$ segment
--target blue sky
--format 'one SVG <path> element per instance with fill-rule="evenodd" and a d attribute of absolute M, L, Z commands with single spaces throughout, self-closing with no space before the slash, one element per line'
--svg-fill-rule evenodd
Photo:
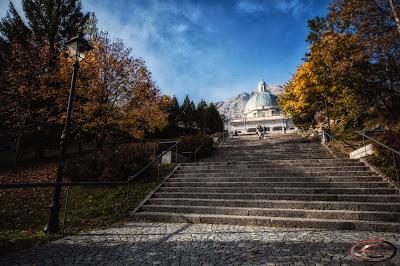
<path fill-rule="evenodd" d="M 163 93 L 171 95 L 176 94 L 181 101 L 186 94 L 196 101 L 203 98 L 209 101 L 219 101 L 244 91 L 252 91 L 262 75 L 268 84 L 284 84 L 300 64 L 308 45 L 305 41 L 308 32 L 306 20 L 316 16 L 325 14 L 330 0 L 213 0 L 209 1 L 171 0 L 83 0 L 84 11 L 96 13 L 100 29 L 107 31 L 113 36 L 123 39 L 126 45 L 133 49 L 133 55 L 144 59 L 153 75 L 154 79 Z M 7 1 L 0 0 L 0 15 L 3 16 L 7 8 Z"/>

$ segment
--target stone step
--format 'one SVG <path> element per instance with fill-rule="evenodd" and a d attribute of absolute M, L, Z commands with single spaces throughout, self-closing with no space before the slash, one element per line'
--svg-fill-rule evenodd
<path fill-rule="evenodd" d="M 234 146 L 228 145 L 223 145 L 217 150 L 220 151 L 224 151 L 237 152 L 241 151 L 262 150 L 317 150 L 326 151 L 326 148 L 324 147 L 320 144 L 316 145 L 302 144 L 300 145 L 245 145 L 241 146 L 233 145 Z"/>
<path fill-rule="evenodd" d="M 256 148 L 250 148 L 250 149 L 228 150 L 223 149 L 217 150 L 214 154 L 220 155 L 227 154 L 249 154 L 253 155 L 266 154 L 270 154 L 281 153 L 285 154 L 298 153 L 306 154 L 314 152 L 324 154 L 329 152 L 324 148 L 316 149 L 294 148 L 290 149 L 264 148 L 260 149 Z"/>
<path fill-rule="evenodd" d="M 283 166 L 285 167 L 269 166 L 271 167 L 257 168 L 245 168 L 233 167 L 221 169 L 222 168 L 208 169 L 186 169 L 188 168 L 183 169 L 179 168 L 176 172 L 177 174 L 182 173 L 242 173 L 265 172 L 280 172 L 287 171 L 289 172 L 294 171 L 298 171 L 302 172 L 304 171 L 311 172 L 334 171 L 363 171 L 370 172 L 369 168 L 365 166 L 353 166 L 331 167 L 303 167 Z"/>
<path fill-rule="evenodd" d="M 352 160 L 340 161 L 333 159 L 322 159 L 325 161 L 321 161 L 321 159 L 311 159 L 297 160 L 299 159 L 293 160 L 274 160 L 264 159 L 250 160 L 245 159 L 241 160 L 233 160 L 229 161 L 225 160 L 225 161 L 220 160 L 210 161 L 206 161 L 200 160 L 196 162 L 187 162 L 182 165 L 191 166 L 216 166 L 247 165 L 261 165 L 270 164 L 274 165 L 275 164 L 279 165 L 286 164 L 294 165 L 301 164 L 317 164 L 319 163 L 330 164 L 333 166 L 343 163 L 360 162 L 357 160 Z"/>
<path fill-rule="evenodd" d="M 242 146 L 221 146 L 220 151 L 251 151 L 252 149 L 257 150 L 267 150 L 271 149 L 288 150 L 294 149 L 311 150 L 327 150 L 320 144 L 312 145 L 308 144 L 293 144 L 287 145 L 283 144 L 275 145 L 270 144 L 262 145 Z"/>
<path fill-rule="evenodd" d="M 316 150 L 305 151 L 297 150 L 299 151 L 292 150 L 294 151 L 281 151 L 275 150 L 277 151 L 267 151 L 255 153 L 256 152 L 217 152 L 210 156 L 212 157 L 216 157 L 233 156 L 249 156 L 258 157 L 267 155 L 271 155 L 294 156 L 305 155 L 303 156 L 312 155 L 330 155 L 330 153 L 326 151 L 314 151 Z"/>
<path fill-rule="evenodd" d="M 292 154 L 288 155 L 282 154 L 263 154 L 258 156 L 252 155 L 240 154 L 242 155 L 231 155 L 213 156 L 207 157 L 202 161 L 213 161 L 216 159 L 223 161 L 230 160 L 256 160 L 260 159 L 277 160 L 286 160 L 307 159 L 319 159 L 323 158 L 327 159 L 332 158 L 331 155 L 308 154 Z"/>
<path fill-rule="evenodd" d="M 323 201 L 361 201 L 384 202 L 400 202 L 400 195 L 370 195 L 344 194 L 346 195 L 338 194 L 298 194 L 290 193 L 286 194 L 266 193 L 212 193 L 178 192 L 162 192 L 158 191 L 152 195 L 155 197 L 162 198 L 191 198 L 214 199 L 248 199 L 271 200 L 300 200 Z"/>
<path fill-rule="evenodd" d="M 311 218 L 316 219 L 329 219 L 352 220 L 377 221 L 396 222 L 400 222 L 400 212 L 358 211 L 336 210 L 320 210 L 298 209 L 288 209 L 266 208 L 254 208 L 232 207 L 196 206 L 186 206 L 164 205 L 145 205 L 139 210 L 142 212 L 161 212 L 180 213 L 203 214 L 236 215 L 234 216 L 260 216 L 283 217 Z"/>
<path fill-rule="evenodd" d="M 191 187 L 193 186 L 185 187 L 176 187 L 166 186 L 159 189 L 160 192 L 175 192 L 202 193 L 258 193 L 267 194 L 271 193 L 284 194 L 349 194 L 356 195 L 379 194 L 396 194 L 397 190 L 389 188 L 334 188 L 328 187 L 322 188 L 318 187 L 314 188 L 294 187 L 290 188 L 276 187 L 261 187 L 263 186 L 255 187 Z"/>
<path fill-rule="evenodd" d="M 167 222 L 217 223 L 312 228 L 337 229 L 352 229 L 374 231 L 398 231 L 400 227 L 400 193 L 363 163 L 358 160 L 344 159 L 336 159 L 320 143 L 310 143 L 294 135 L 277 135 L 258 141 L 254 136 L 229 140 L 212 156 L 195 163 L 184 163 L 178 169 L 145 203 L 137 213 L 133 214 L 133 219 L 143 219 Z"/>
<path fill-rule="evenodd" d="M 283 176 L 288 177 L 292 176 L 296 177 L 315 176 L 372 176 L 377 174 L 367 171 L 321 171 L 317 172 L 307 171 L 294 171 L 292 168 L 291 171 L 286 171 L 282 169 L 276 172 L 268 171 L 258 172 L 252 171 L 247 173 L 233 172 L 219 172 L 201 173 L 181 172 L 173 174 L 176 177 L 191 177 L 195 176 L 200 178 L 203 177 L 222 177 L 226 176 L 233 177 L 244 177 L 248 176 L 255 177 L 279 177 Z"/>
<path fill-rule="evenodd" d="M 378 182 L 382 181 L 382 178 L 378 176 L 316 176 L 284 176 L 284 175 L 277 177 L 251 177 L 253 176 L 245 177 L 241 176 L 241 177 L 224 176 L 212 177 L 199 177 L 195 175 L 193 176 L 183 176 L 179 177 L 173 176 L 168 180 L 175 182 Z"/>
<path fill-rule="evenodd" d="M 221 149 L 232 149 L 232 150 L 236 149 L 238 150 L 243 149 L 256 147 L 261 148 L 272 148 L 270 147 L 277 148 L 289 148 L 293 147 L 312 148 L 319 148 L 324 147 L 319 143 L 278 143 L 280 144 L 267 143 L 252 145 L 241 145 L 237 143 L 233 143 L 232 145 L 229 143 L 224 143 L 221 147 Z M 247 142 L 251 144 L 253 143 L 251 142 Z"/>
<path fill-rule="evenodd" d="M 265 152 L 263 151 L 272 152 L 276 151 L 279 152 L 308 152 L 315 151 L 324 152 L 328 152 L 328 151 L 325 147 L 321 146 L 317 147 L 297 146 L 286 147 L 266 146 L 244 146 L 238 149 L 234 149 L 229 147 L 221 146 L 222 147 L 217 150 L 216 149 L 216 153 L 226 152 L 227 153 L 239 153 L 244 152 L 249 153 L 253 151 L 258 152 Z"/>
<path fill-rule="evenodd" d="M 388 203 L 382 202 L 371 202 L 367 201 L 363 202 L 349 201 L 318 201 L 286 200 L 247 200 L 239 199 L 241 200 L 229 199 L 213 199 L 185 198 L 182 197 L 178 198 L 150 198 L 147 203 L 149 205 L 163 205 L 161 204 L 177 206 L 209 206 L 232 207 L 259 208 L 297 209 L 326 210 L 337 210 L 360 211 L 377 211 L 400 212 L 400 202 L 392 202 Z"/>
<path fill-rule="evenodd" d="M 355 162 L 359 163 L 360 161 L 359 160 L 349 159 L 330 159 L 332 158 L 324 159 L 320 159 L 316 158 L 318 159 L 298 159 L 292 160 L 288 159 L 284 160 L 272 160 L 264 159 L 252 160 L 230 161 L 222 161 L 218 160 L 210 162 L 198 161 L 199 162 L 186 163 L 182 164 L 188 166 L 192 165 L 197 166 L 201 166 L 224 165 L 231 165 L 242 164 L 246 165 L 251 164 L 267 164 L 271 163 L 282 164 L 294 164 L 301 163 L 299 164 L 308 163 L 333 163 L 331 164 L 338 163 L 351 163 Z"/>
<path fill-rule="evenodd" d="M 142 212 L 133 214 L 133 219 L 139 220 L 143 219 L 160 222 L 193 223 L 227 224 L 248 225 L 260 225 L 274 227 L 288 227 L 311 228 L 321 228 L 335 230 L 356 230 L 373 231 L 396 232 L 400 231 L 400 224 L 398 223 L 371 221 L 345 220 L 323 219 L 300 218 L 282 217 L 270 217 L 248 216 L 225 215 L 207 214 L 192 214 L 178 213 L 156 212 Z"/>
<path fill-rule="evenodd" d="M 293 187 L 297 187 L 322 188 L 387 188 L 388 184 L 385 182 L 230 182 L 218 181 L 196 182 L 186 182 L 186 179 L 183 179 L 183 181 L 175 179 L 169 179 L 163 186 L 170 187 L 215 187 L 213 188 L 222 187 L 284 187 L 289 188 Z"/>
<path fill-rule="evenodd" d="M 314 153 L 317 154 L 324 154 L 322 155 L 328 154 L 328 150 L 316 149 L 312 149 L 308 150 L 304 149 L 294 149 L 290 150 L 278 149 L 253 149 L 255 150 L 250 150 L 246 151 L 242 150 L 234 151 L 228 151 L 220 150 L 214 153 L 214 155 L 220 156 L 229 155 L 252 155 L 259 156 L 257 155 L 276 154 L 310 154 Z"/>
<path fill-rule="evenodd" d="M 248 148 L 250 149 L 229 150 L 221 149 L 216 151 L 214 154 L 218 155 L 229 154 L 233 154 L 238 155 L 243 154 L 254 155 L 267 154 L 265 153 L 272 154 L 280 154 L 278 153 L 287 154 L 294 154 L 292 153 L 301 154 L 309 154 L 314 152 L 322 154 L 326 154 L 330 153 L 324 148 L 317 149 L 295 148 L 290 149 L 288 148 L 283 148 L 279 149 L 275 148 Z"/>
<path fill-rule="evenodd" d="M 224 146 L 221 147 L 221 148 L 216 151 L 216 153 L 221 153 L 225 152 L 230 153 L 243 153 L 241 152 L 249 153 L 254 151 L 255 153 L 260 152 L 266 152 L 264 151 L 271 152 L 275 151 L 282 152 L 309 152 L 314 151 L 327 152 L 326 148 L 322 146 L 315 147 L 301 146 L 290 146 L 285 147 L 269 146 L 246 146 L 238 148 L 232 148 Z"/>
<path fill-rule="evenodd" d="M 180 166 L 179 169 L 197 169 L 201 170 L 216 169 L 230 169 L 234 168 L 243 169 L 261 169 L 279 167 L 289 167 L 287 168 L 294 167 L 365 167 L 364 163 L 354 161 L 356 162 L 342 163 L 302 163 L 293 164 L 275 163 L 271 162 L 265 163 L 257 163 L 259 164 L 253 163 L 244 164 L 220 165 L 189 165 L 185 163 Z"/>

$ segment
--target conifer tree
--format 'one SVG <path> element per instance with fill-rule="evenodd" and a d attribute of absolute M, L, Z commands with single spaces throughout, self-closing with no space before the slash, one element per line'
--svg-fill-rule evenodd
<path fill-rule="evenodd" d="M 206 111 L 206 127 L 207 133 L 212 134 L 218 132 L 222 132 L 223 130 L 223 124 L 222 119 L 214 103 L 210 103 L 207 108 Z"/>
<path fill-rule="evenodd" d="M 13 41 L 17 41 L 19 43 L 24 43 L 31 38 L 31 30 L 26 26 L 21 17 L 18 13 L 15 7 L 11 1 L 9 3 L 9 9 L 5 17 L 1 19 L 0 26 L 0 35 L 4 41 L 9 43 Z"/>
<path fill-rule="evenodd" d="M 207 103 L 202 99 L 198 104 L 197 107 L 197 123 L 201 129 L 202 130 L 206 130 L 206 121 L 207 123 L 206 111 L 208 107 Z"/>
<path fill-rule="evenodd" d="M 170 136 L 177 136 L 179 133 L 179 129 L 177 125 L 180 114 L 180 109 L 178 101 L 175 95 L 174 95 L 171 100 L 170 100 L 167 108 L 168 116 L 168 124 L 164 131 L 164 133 L 168 134 Z"/>
<path fill-rule="evenodd" d="M 184 128 L 186 133 L 192 132 L 194 128 L 198 127 L 197 126 L 196 119 L 195 120 L 196 114 L 196 109 L 194 103 L 190 99 L 188 95 L 187 94 L 180 108 L 181 115 L 179 121 L 179 122 L 183 128 Z"/>

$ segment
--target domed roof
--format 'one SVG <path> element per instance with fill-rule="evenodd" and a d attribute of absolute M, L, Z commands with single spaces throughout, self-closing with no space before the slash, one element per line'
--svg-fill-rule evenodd
<path fill-rule="evenodd" d="M 258 92 L 252 97 L 251 97 L 247 103 L 245 108 L 246 112 L 260 108 L 271 106 L 269 107 L 277 107 L 278 105 L 277 100 L 277 96 L 274 95 L 266 91 L 262 91 L 264 92 Z"/>

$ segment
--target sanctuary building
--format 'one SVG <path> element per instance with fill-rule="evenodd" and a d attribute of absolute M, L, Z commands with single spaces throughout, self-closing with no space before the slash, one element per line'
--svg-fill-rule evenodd
<path fill-rule="evenodd" d="M 229 121 L 228 130 L 232 133 L 236 132 L 239 134 L 255 134 L 257 126 L 259 125 L 266 128 L 267 132 L 277 132 L 292 131 L 296 130 L 294 125 L 291 119 L 284 117 L 278 104 L 277 96 L 272 94 L 267 88 L 266 84 L 262 78 L 258 85 L 256 93 L 252 96 L 246 104 L 242 119 L 236 119 Z"/>

